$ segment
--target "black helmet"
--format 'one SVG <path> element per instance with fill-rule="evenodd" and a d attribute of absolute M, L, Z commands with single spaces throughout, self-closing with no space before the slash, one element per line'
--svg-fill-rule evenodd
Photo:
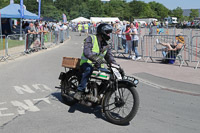
<path fill-rule="evenodd" d="M 108 41 L 110 38 L 109 34 L 112 33 L 113 28 L 112 27 L 111 25 L 104 23 L 100 24 L 97 28 L 97 35 L 101 35 L 102 37 L 105 41 Z"/>

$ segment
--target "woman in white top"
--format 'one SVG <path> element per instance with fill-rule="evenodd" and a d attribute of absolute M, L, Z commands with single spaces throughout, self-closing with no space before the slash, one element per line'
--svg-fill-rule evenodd
<path fill-rule="evenodd" d="M 139 40 L 138 33 L 137 29 L 134 23 L 131 23 L 131 27 L 132 33 L 131 32 L 132 36 L 132 50 L 135 54 L 135 56 L 132 56 L 133 61 L 134 60 L 138 60 L 142 58 L 140 57 L 137 49 Z"/>

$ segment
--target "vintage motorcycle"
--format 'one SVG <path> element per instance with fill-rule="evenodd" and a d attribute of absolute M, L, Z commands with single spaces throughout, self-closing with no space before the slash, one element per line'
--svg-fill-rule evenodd
<path fill-rule="evenodd" d="M 92 74 L 87 84 L 83 98 L 79 101 L 78 101 L 73 97 L 75 93 L 77 90 L 78 85 L 81 79 L 81 73 L 79 68 L 69 68 L 68 71 L 65 67 L 65 72 L 61 72 L 59 78 L 61 81 L 61 86 L 60 84 L 61 92 L 61 96 L 64 103 L 71 106 L 72 105 L 78 102 L 81 104 L 88 106 L 96 106 L 100 105 L 107 120 L 114 124 L 123 125 L 128 123 L 133 119 L 136 114 L 138 110 L 139 104 L 139 97 L 137 92 L 135 88 L 139 82 L 136 78 L 128 76 L 125 76 L 124 73 L 119 71 L 120 70 L 118 65 L 114 65 L 114 64 L 111 65 L 107 64 L 107 69 L 102 69 L 96 68 L 94 65 L 94 69 Z"/>

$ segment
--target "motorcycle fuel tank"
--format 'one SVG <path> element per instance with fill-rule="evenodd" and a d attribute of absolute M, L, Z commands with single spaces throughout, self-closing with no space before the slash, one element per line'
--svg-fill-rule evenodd
<path fill-rule="evenodd" d="M 94 78 L 106 80 L 109 80 L 110 78 L 110 74 L 104 73 L 106 72 L 97 71 L 93 71 L 91 77 Z"/>

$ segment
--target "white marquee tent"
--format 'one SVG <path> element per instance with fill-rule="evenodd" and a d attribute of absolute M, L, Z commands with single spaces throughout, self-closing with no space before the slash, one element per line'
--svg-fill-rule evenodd
<path fill-rule="evenodd" d="M 90 17 L 90 21 L 93 22 L 97 23 L 98 22 L 109 22 L 107 23 L 112 22 L 120 21 L 118 17 Z"/>
<path fill-rule="evenodd" d="M 75 22 L 90 22 L 90 20 L 86 18 L 82 17 L 79 17 L 70 21 Z"/>

